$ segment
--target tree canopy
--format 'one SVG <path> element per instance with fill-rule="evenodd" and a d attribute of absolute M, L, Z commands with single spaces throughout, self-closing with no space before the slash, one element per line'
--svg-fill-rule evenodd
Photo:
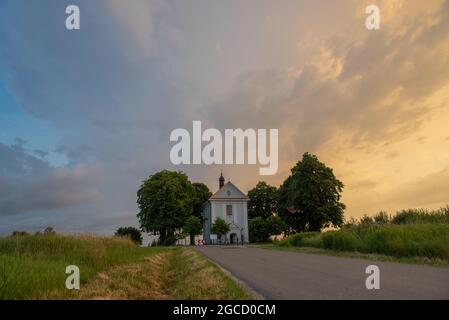
<path fill-rule="evenodd" d="M 342 189 L 343 191 L 344 184 L 334 176 L 333 170 L 318 160 L 317 156 L 305 153 L 300 161 L 291 170 L 291 174 L 283 183 L 278 192 L 278 211 L 279 215 L 290 228 L 296 232 L 311 231 L 319 231 L 323 228 L 331 226 L 342 226 L 344 219 L 344 213 L 345 205 L 340 202 Z"/>
<path fill-rule="evenodd" d="M 159 240 L 162 245 L 169 244 L 173 244 L 176 240 L 175 233 L 182 228 L 193 211 L 193 187 L 187 176 L 183 173 L 164 170 L 152 175 L 144 181 L 137 193 L 137 203 L 140 211 L 137 215 L 141 227 L 144 231 L 159 235 Z"/>
<path fill-rule="evenodd" d="M 277 216 L 276 217 L 278 195 L 277 192 L 277 188 L 269 185 L 265 182 L 261 181 L 257 183 L 256 187 L 249 191 L 248 194 L 249 199 L 248 204 L 249 230 L 249 234 L 251 242 L 267 242 L 271 236 L 280 234 L 285 231 L 286 227 L 285 223 Z"/>
<path fill-rule="evenodd" d="M 248 218 L 251 219 L 258 217 L 265 219 L 271 216 L 276 212 L 277 208 L 277 191 L 276 187 L 271 186 L 262 181 L 257 183 L 256 187 L 249 191 L 248 194 L 249 199 L 248 204 Z"/>
<path fill-rule="evenodd" d="M 194 183 L 192 184 L 193 190 L 193 215 L 197 216 L 200 220 L 201 221 L 202 221 L 202 217 L 201 213 L 202 209 L 202 205 L 212 196 L 212 194 L 209 189 L 205 184 L 201 183 Z"/>

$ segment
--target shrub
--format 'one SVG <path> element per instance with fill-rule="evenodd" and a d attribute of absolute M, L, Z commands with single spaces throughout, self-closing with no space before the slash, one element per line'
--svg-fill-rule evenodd
<path fill-rule="evenodd" d="M 258 243 L 268 242 L 271 236 L 279 235 L 283 233 L 287 229 L 287 225 L 277 216 L 271 216 L 265 219 L 261 217 L 257 217 L 249 220 L 249 231 L 250 241 Z"/>
<path fill-rule="evenodd" d="M 142 236 L 141 231 L 134 227 L 120 227 L 120 229 L 119 227 L 115 233 L 115 236 L 123 237 L 127 237 L 128 238 L 137 244 L 140 245 L 142 244 Z"/>
<path fill-rule="evenodd" d="M 319 233 L 321 232 L 306 232 L 302 233 L 298 233 L 280 241 L 277 243 L 281 246 L 297 246 L 299 247 L 306 246 L 306 244 L 312 244 L 311 240 L 314 238 L 319 238 L 321 234 Z M 316 246 L 314 245 L 309 245 L 312 246 Z"/>
<path fill-rule="evenodd" d="M 265 220 L 261 217 L 257 217 L 250 220 L 249 221 L 249 230 L 250 242 L 260 243 L 267 242 L 270 236 L 268 225 Z"/>

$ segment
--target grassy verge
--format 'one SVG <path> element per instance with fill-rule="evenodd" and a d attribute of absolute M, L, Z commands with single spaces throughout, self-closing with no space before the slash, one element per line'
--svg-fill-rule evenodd
<path fill-rule="evenodd" d="M 436 258 L 432 259 L 425 257 L 403 257 L 401 258 L 392 256 L 376 254 L 362 253 L 358 252 L 340 251 L 310 247 L 303 247 L 281 246 L 273 244 L 261 244 L 254 247 L 265 249 L 289 252 L 293 252 L 309 254 L 327 255 L 332 256 L 349 258 L 388 262 L 411 264 L 424 265 L 438 267 L 442 267 L 449 268 L 449 262 L 446 260 Z"/>
<path fill-rule="evenodd" d="M 215 300 L 230 299 L 251 299 L 250 295 L 244 291 L 241 287 L 228 277 L 215 265 L 195 251 L 191 249 L 186 249 L 177 248 L 173 252 L 169 260 L 164 276 L 164 287 L 168 295 L 174 299 L 211 299 Z"/>
<path fill-rule="evenodd" d="M 311 248 L 320 249 L 330 253 L 346 252 L 345 256 L 352 255 L 368 254 L 372 258 L 379 255 L 383 260 L 400 261 L 405 261 L 415 263 L 422 263 L 434 265 L 444 265 L 449 264 L 449 224 L 415 224 L 395 225 L 387 224 L 385 225 L 373 224 L 368 225 L 358 225 L 346 227 L 339 230 L 320 233 L 299 233 L 276 243 L 276 246 L 280 248 Z"/>
<path fill-rule="evenodd" d="M 83 286 L 98 273 L 113 266 L 128 263 L 159 252 L 164 249 L 154 248 L 142 248 L 135 245 L 130 241 L 122 238 L 110 238 L 89 236 L 71 237 L 56 235 L 47 235 L 45 236 L 19 236 L 0 239 L 0 299 L 37 299 L 55 290 L 65 290 L 65 281 L 67 277 L 65 270 L 68 265 L 75 265 L 80 268 L 81 284 Z"/>
<path fill-rule="evenodd" d="M 191 249 L 171 248 L 140 248 L 127 239 L 117 238 L 107 238 L 88 236 L 72 237 L 53 235 L 43 236 L 19 236 L 0 239 L 0 299 L 250 299 L 249 295 L 209 261 Z M 80 268 L 81 290 L 66 290 L 65 283 L 67 276 L 64 271 L 68 265 L 76 265 Z"/>
<path fill-rule="evenodd" d="M 97 300 L 112 299 L 152 300 L 185 299 L 191 300 L 212 299 L 251 299 L 249 295 L 215 266 L 197 253 L 190 249 L 173 248 L 157 254 L 150 256 L 133 263 L 114 267 L 100 274 L 78 291 L 59 290 L 50 294 L 47 298 L 56 299 L 93 299 Z"/>

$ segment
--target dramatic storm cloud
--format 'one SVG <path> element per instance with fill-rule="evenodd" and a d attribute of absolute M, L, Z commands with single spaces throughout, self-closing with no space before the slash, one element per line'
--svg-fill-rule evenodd
<path fill-rule="evenodd" d="M 312 152 L 329 165 L 346 185 L 343 199 L 348 208 L 346 214 L 355 217 L 381 210 L 393 210 L 414 206 L 439 207 L 449 200 L 449 130 L 449 1 L 438 0 L 332 1 L 195 1 L 110 0 L 44 1 L 3 0 L 0 7 L 0 234 L 16 229 L 36 230 L 51 225 L 63 231 L 111 232 L 119 225 L 136 225 L 136 191 L 142 179 L 162 168 L 185 171 L 193 181 L 205 182 L 215 192 L 219 170 L 246 191 L 262 179 L 277 186 L 287 177 L 291 168 L 305 151 Z M 192 120 L 201 120 L 204 126 L 218 128 L 279 128 L 279 170 L 275 176 L 259 177 L 258 166 L 173 166 L 170 162 L 170 132 L 177 127 L 191 130 Z M 368 31 L 365 27 L 365 6 L 374 2 L 381 8 L 381 31 Z M 65 7 L 74 3 L 81 9 L 81 31 L 68 31 L 65 27 Z"/>

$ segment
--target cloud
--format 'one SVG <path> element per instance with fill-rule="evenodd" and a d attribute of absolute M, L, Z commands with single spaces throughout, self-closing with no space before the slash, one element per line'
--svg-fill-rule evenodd
<path fill-rule="evenodd" d="M 25 141 L 19 138 L 17 139 L 17 143 L 9 146 L 4 144 L 0 143 L 0 166 L 1 170 L 0 172 L 2 176 L 32 175 L 37 175 L 41 174 L 50 170 L 48 163 L 27 153 L 24 147 Z"/>
<path fill-rule="evenodd" d="M 287 1 L 281 4 L 276 1 L 256 1 L 168 2 L 135 0 L 131 3 L 117 0 L 96 2 L 79 0 L 82 19 L 80 32 L 67 32 L 63 22 L 66 1 L 40 3 L 12 0 L 0 3 L 0 79 L 17 101 L 17 107 L 30 116 L 50 124 L 55 128 L 56 150 L 21 141 L 0 145 L 0 205 L 2 215 L 32 223 L 38 217 L 62 226 L 99 228 L 103 224 L 135 224 L 136 191 L 142 178 L 162 168 L 185 170 L 194 181 L 206 182 L 214 190 L 220 169 L 244 190 L 253 187 L 259 179 L 256 166 L 196 166 L 174 167 L 169 162 L 169 133 L 176 128 L 190 128 L 193 120 L 202 120 L 204 126 L 220 128 L 279 128 L 279 175 L 263 178 L 278 186 L 304 151 L 313 152 L 334 169 L 338 177 L 347 185 L 344 195 L 350 215 L 382 207 L 390 190 L 420 175 L 433 179 L 449 157 L 447 150 L 448 95 L 443 92 L 449 78 L 449 1 L 375 1 L 382 9 L 382 30 L 371 33 L 364 28 L 364 4 L 358 1 Z M 59 167 L 51 166 L 46 152 L 62 154 L 67 161 Z M 407 201 L 398 195 L 388 200 L 404 206 Z M 415 140 L 426 136 L 418 148 Z M 437 200 L 447 195 L 436 192 Z M 430 195 L 433 191 L 428 188 L 421 191 Z"/>
<path fill-rule="evenodd" d="M 37 210 L 48 211 L 84 204 L 98 202 L 104 199 L 96 187 L 101 179 L 101 175 L 96 168 L 81 165 L 71 168 L 52 168 L 45 162 L 27 153 L 21 145 L 16 145 L 8 146 L 0 143 L 0 166 L 3 170 L 0 180 L 0 215 L 4 216 L 35 211 Z"/>
<path fill-rule="evenodd" d="M 365 210 L 382 207 L 389 188 L 419 173 L 413 168 L 419 166 L 422 175 L 435 170 L 433 156 L 422 156 L 422 150 L 411 143 L 401 143 L 416 135 L 429 134 L 436 139 L 444 128 L 443 124 L 436 124 L 436 117 L 448 118 L 449 98 L 441 94 L 448 85 L 449 69 L 448 57 L 449 30 L 446 26 L 449 19 L 448 1 L 434 1 L 426 9 L 416 2 L 390 7 L 381 32 L 369 32 L 363 31 L 349 32 L 342 28 L 336 28 L 327 34 L 322 32 L 318 38 L 314 36 L 314 29 L 309 29 L 311 36 L 304 37 L 297 46 L 300 63 L 291 68 L 263 68 L 242 72 L 224 98 L 204 106 L 203 111 L 211 126 L 222 128 L 235 127 L 280 128 L 280 172 L 278 176 L 270 179 L 273 184 L 279 184 L 304 151 L 314 152 L 334 169 L 347 186 L 345 191 L 349 214 L 360 215 Z M 432 140 L 424 142 L 425 147 L 440 155 L 446 147 Z M 239 176 L 242 183 L 246 183 L 246 177 L 255 175 L 253 171 L 245 172 L 237 168 L 229 168 L 231 174 Z M 444 193 L 433 194 L 431 190 L 420 190 L 444 202 L 448 199 Z M 350 22 L 363 24 L 364 16 Z M 350 156 L 353 164 L 348 166 L 346 159 Z M 407 204 L 397 201 L 396 208 Z M 341 14 L 337 16 L 345 19 L 349 15 Z M 355 8 L 342 7 L 349 12 Z M 437 178 L 429 173 L 429 179 Z M 346 22 L 338 21 L 343 27 Z"/>
<path fill-rule="evenodd" d="M 34 149 L 33 152 L 35 154 L 39 157 L 41 158 L 45 158 L 49 153 L 49 152 L 44 150 L 38 149 Z"/>
<path fill-rule="evenodd" d="M 398 188 L 392 191 L 390 195 L 386 200 L 391 203 L 399 204 L 405 207 L 417 206 L 422 207 L 429 207 L 442 206 L 447 204 L 447 199 L 449 199 L 449 167 L 442 170 L 404 183 Z"/>
<path fill-rule="evenodd" d="M 156 18 L 163 6 L 163 2 L 156 0 L 135 0 L 132 2 L 124 2 L 120 0 L 108 0 L 103 2 L 104 7 L 108 10 L 124 30 L 124 36 L 131 38 L 136 49 L 131 52 L 141 52 L 143 56 L 151 57 L 154 53 L 156 49 L 155 47 L 157 43 L 155 37 Z"/>

